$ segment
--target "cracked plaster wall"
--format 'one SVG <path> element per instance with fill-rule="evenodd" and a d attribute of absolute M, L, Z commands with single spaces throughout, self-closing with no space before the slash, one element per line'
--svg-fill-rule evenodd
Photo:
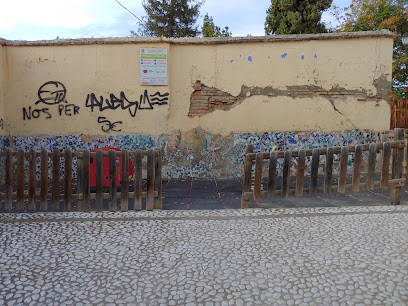
<path fill-rule="evenodd" d="M 177 52 L 173 52 L 175 65 L 182 67 L 183 85 L 173 98 L 178 99 L 186 95 L 190 95 L 190 105 L 175 114 L 181 120 L 181 114 L 187 112 L 192 119 L 191 124 L 212 132 L 227 134 L 232 131 L 236 132 L 273 130 L 278 131 L 338 131 L 352 129 L 372 129 L 380 131 L 389 129 L 390 111 L 387 94 L 391 87 L 392 39 L 382 38 L 375 39 L 320 41 L 284 42 L 276 44 L 249 44 L 244 46 L 224 45 L 209 48 L 203 56 L 189 60 L 188 54 L 198 52 L 192 47 L 176 46 Z M 199 84 L 212 92 L 207 96 L 200 93 Z M 190 86 L 186 84 L 190 75 Z"/>
<path fill-rule="evenodd" d="M 220 44 L 205 40 L 206 44 L 165 41 L 102 44 L 96 43 L 60 45 L 60 42 L 36 45 L 0 44 L 0 56 L 2 63 L 0 74 L 0 115 L 6 116 L 1 146 L 17 149 L 91 149 L 107 146 L 130 149 L 161 146 L 165 153 L 165 172 L 168 177 L 202 176 L 232 177 L 241 175 L 244 147 L 249 142 L 255 143 L 258 150 L 267 151 L 276 146 L 280 149 L 296 149 L 335 145 L 365 143 L 379 140 L 379 133 L 389 129 L 390 111 L 387 95 L 391 82 L 392 36 L 388 35 L 371 37 L 301 40 L 288 39 L 266 42 L 236 41 Z M 168 104 L 156 105 L 150 110 L 138 110 L 135 116 L 131 116 L 128 109 L 91 110 L 86 104 L 87 95 L 94 93 L 97 99 L 113 94 L 118 98 L 122 91 L 130 101 L 140 100 L 145 89 L 151 94 L 157 91 L 168 94 Z M 169 59 L 168 68 L 169 86 L 143 86 L 139 85 L 140 63 L 140 49 L 146 47 L 167 48 Z M 58 105 L 47 106 L 53 118 L 45 118 L 47 113 L 40 113 L 39 117 L 23 120 L 23 108 L 43 108 L 37 105 L 39 87 L 49 81 L 58 81 L 66 86 L 66 100 L 62 104 L 72 104 L 79 107 L 79 113 L 58 113 Z M 202 88 L 215 91 L 206 101 L 213 105 L 204 113 L 193 113 L 192 94 Z M 104 132 L 98 120 L 101 115 L 113 122 L 121 122 L 119 131 Z M 220 105 L 228 97 L 227 107 Z M 224 97 L 217 100 L 219 93 Z"/>

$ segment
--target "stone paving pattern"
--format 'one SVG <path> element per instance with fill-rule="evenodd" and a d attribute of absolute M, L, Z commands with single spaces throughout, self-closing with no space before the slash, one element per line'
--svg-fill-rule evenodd
<path fill-rule="evenodd" d="M 198 210 L 113 213 L 64 213 L 0 214 L 0 305 L 116 305 L 368 305 L 408 305 L 408 206 L 395 206 L 222 210 Z"/>
<path fill-rule="evenodd" d="M 189 179 L 172 179 L 163 183 L 163 209 L 168 210 L 225 209 L 237 209 L 241 207 L 242 184 L 241 179 Z M 284 208 L 307 207 L 329 207 L 362 206 L 390 205 L 390 190 L 376 190 L 372 191 L 356 192 L 343 194 L 335 193 L 328 195 L 311 196 L 282 198 L 280 197 L 272 198 L 268 198 L 250 202 L 250 208 Z M 402 198 L 402 203 L 408 204 L 408 193 L 403 191 Z M 291 177 L 290 187 L 295 188 L 295 178 Z M 323 177 L 319 175 L 319 185 L 323 186 Z M 277 189 L 281 188 L 279 178 L 277 184 Z M 128 207 L 133 207 L 131 202 Z"/>

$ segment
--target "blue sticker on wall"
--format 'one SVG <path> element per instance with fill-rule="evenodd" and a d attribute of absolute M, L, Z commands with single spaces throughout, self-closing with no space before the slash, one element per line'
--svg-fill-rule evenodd
<path fill-rule="evenodd" d="M 315 53 L 314 58 L 317 58 L 317 54 L 316 55 Z"/>
<path fill-rule="evenodd" d="M 286 57 L 288 55 L 285 51 L 285 53 L 281 55 L 282 59 Z"/>
<path fill-rule="evenodd" d="M 231 64 L 234 60 L 230 60 Z"/>
<path fill-rule="evenodd" d="M 249 62 L 252 62 L 252 56 L 249 56 L 248 59 Z"/>
<path fill-rule="evenodd" d="M 305 56 L 303 55 L 301 55 L 301 59 L 304 60 Z"/>

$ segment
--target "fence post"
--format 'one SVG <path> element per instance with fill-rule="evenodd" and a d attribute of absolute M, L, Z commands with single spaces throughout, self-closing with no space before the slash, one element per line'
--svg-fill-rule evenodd
<path fill-rule="evenodd" d="M 404 169 L 403 173 L 406 179 L 405 186 L 405 190 L 407 190 L 408 188 L 408 135 L 406 134 L 404 134 L 404 141 L 405 145 L 404 152 Z"/>
<path fill-rule="evenodd" d="M 262 175 L 263 155 L 263 153 L 258 153 L 256 154 L 255 165 L 254 184 L 253 192 L 254 198 L 254 200 L 258 200 L 261 199 L 261 195 Z"/>
<path fill-rule="evenodd" d="M 348 156 L 349 150 L 347 146 L 342 146 L 341 148 L 340 167 L 338 179 L 338 192 L 341 193 L 345 193 L 346 189 L 347 172 Z"/>
<path fill-rule="evenodd" d="M 146 210 L 150 211 L 153 210 L 154 206 L 154 188 L 155 184 L 154 179 L 154 172 L 155 168 L 154 161 L 154 151 L 153 149 L 149 149 L 147 153 L 147 189 L 146 206 Z"/>
<path fill-rule="evenodd" d="M 41 175 L 40 182 L 41 186 L 40 197 L 40 210 L 43 211 L 47 211 L 48 209 L 48 154 L 47 150 L 43 149 L 41 152 Z"/>
<path fill-rule="evenodd" d="M 300 150 L 298 154 L 298 165 L 297 170 L 296 179 L 295 196 L 302 196 L 303 194 L 304 181 L 305 161 L 306 154 L 305 150 Z"/>
<path fill-rule="evenodd" d="M 77 158 L 77 192 L 78 196 L 77 205 L 77 211 L 83 211 L 83 164 L 83 150 L 79 150 L 78 152 L 80 153 L 78 157 Z"/>
<path fill-rule="evenodd" d="M 355 149 L 354 160 L 354 165 L 352 183 L 352 191 L 357 192 L 360 190 L 361 171 L 363 151 L 362 145 L 357 145 Z"/>
<path fill-rule="evenodd" d="M 268 184 L 268 196 L 273 197 L 275 197 L 276 180 L 277 164 L 277 152 L 271 152 L 270 154 L 269 165 Z"/>
<path fill-rule="evenodd" d="M 90 179 L 89 181 L 90 175 L 90 154 L 89 150 L 84 150 L 83 153 L 82 165 L 83 167 L 82 177 L 83 183 L 82 182 L 83 194 L 83 211 L 88 212 L 90 211 L 90 183 L 89 185 Z"/>
<path fill-rule="evenodd" d="M 393 154 L 392 177 L 393 179 L 397 179 L 402 177 L 402 165 L 403 161 L 404 151 L 402 148 L 394 148 Z M 395 186 L 391 186 L 390 197 L 392 206 L 393 205 L 398 205 L 400 204 L 401 196 L 401 186 L 399 185 L 393 185 Z M 400 128 L 396 128 L 395 130 L 394 128 L 394 139 L 395 141 L 399 140 L 403 140 L 404 134 L 404 129 Z"/>
<path fill-rule="evenodd" d="M 12 210 L 12 194 L 13 174 L 13 159 L 12 152 L 11 148 L 6 150 L 5 169 L 5 209 L 8 211 Z"/>
<path fill-rule="evenodd" d="M 103 210 L 103 151 L 101 150 L 97 150 L 96 153 L 96 169 L 95 173 L 96 179 L 96 211 L 98 212 L 102 212 Z"/>
<path fill-rule="evenodd" d="M 127 212 L 128 210 L 129 189 L 129 154 L 128 152 L 125 148 L 121 153 L 122 164 L 121 175 L 121 211 L 123 212 Z"/>
<path fill-rule="evenodd" d="M 375 168 L 377 152 L 377 146 L 375 143 L 371 143 L 369 147 L 368 166 L 366 181 L 366 189 L 369 190 L 374 190 L 375 174 Z"/>
<path fill-rule="evenodd" d="M 59 202 L 60 182 L 60 154 L 59 150 L 54 150 L 52 156 L 53 161 L 52 162 L 53 166 L 52 171 L 52 201 L 51 206 L 53 211 L 58 211 L 59 209 Z"/>
<path fill-rule="evenodd" d="M 391 145 L 389 142 L 384 142 L 383 144 L 382 157 L 381 176 L 380 187 L 383 188 L 388 188 L 389 174 L 389 169 L 391 153 L 392 152 Z"/>
<path fill-rule="evenodd" d="M 162 148 L 157 148 L 156 150 L 158 155 L 156 159 L 155 176 L 155 189 L 158 193 L 158 197 L 155 197 L 154 208 L 157 209 L 162 209 Z"/>
<path fill-rule="evenodd" d="M 312 152 L 311 174 L 310 179 L 309 194 L 312 195 L 316 195 L 317 193 L 317 184 L 318 176 L 319 162 L 320 156 L 319 149 L 315 148 Z"/>
<path fill-rule="evenodd" d="M 142 209 L 142 151 L 139 149 L 134 152 L 135 157 L 134 174 L 135 195 L 134 196 L 134 210 L 139 211 Z"/>
<path fill-rule="evenodd" d="M 67 211 L 71 211 L 72 207 L 72 153 L 69 149 L 65 150 L 64 163 L 65 161 L 64 168 L 64 210 Z"/>
<path fill-rule="evenodd" d="M 11 148 L 6 150 L 5 171 L 6 171 L 5 176 L 5 209 L 8 211 L 12 210 L 12 194 L 13 174 L 13 159 L 12 152 Z"/>
<path fill-rule="evenodd" d="M 116 188 L 117 190 L 116 181 L 116 155 L 115 150 L 110 150 L 109 153 L 109 211 L 111 212 L 115 212 L 116 210 Z"/>
<path fill-rule="evenodd" d="M 24 209 L 24 185 L 25 181 L 24 176 L 24 151 L 20 149 L 17 153 L 17 161 L 16 186 L 17 190 L 16 209 L 18 211 L 23 211 Z"/>
<path fill-rule="evenodd" d="M 29 159 L 29 174 L 28 205 L 28 211 L 32 211 L 36 210 L 35 200 L 36 186 L 36 151 L 33 149 L 30 150 Z"/>
<path fill-rule="evenodd" d="M 247 144 L 244 155 L 244 166 L 243 181 L 243 185 L 241 203 L 241 208 L 248 208 L 249 204 L 249 200 L 245 199 L 244 195 L 245 193 L 250 191 L 251 179 L 252 165 L 252 161 L 248 158 L 247 154 L 249 153 L 253 153 L 253 145 L 251 144 Z"/>
<path fill-rule="evenodd" d="M 327 148 L 326 159 L 326 166 L 324 178 L 324 192 L 325 194 L 329 194 L 331 193 L 332 181 L 333 165 L 334 155 L 334 151 L 332 147 L 328 147 L 330 148 Z"/>
<path fill-rule="evenodd" d="M 290 165 L 292 153 L 291 151 L 285 151 L 284 156 L 284 160 L 282 178 L 282 183 L 281 196 L 287 198 L 289 194 L 290 173 Z"/>

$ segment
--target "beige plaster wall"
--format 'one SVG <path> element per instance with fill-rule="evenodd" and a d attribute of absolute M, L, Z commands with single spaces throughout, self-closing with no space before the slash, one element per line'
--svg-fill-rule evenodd
<path fill-rule="evenodd" d="M 210 133 L 225 135 L 235 132 L 291 131 L 341 131 L 353 129 L 369 129 L 381 131 L 389 129 L 390 109 L 385 93 L 390 87 L 391 81 L 392 37 L 366 37 L 366 38 L 252 42 L 233 42 L 229 44 L 200 43 L 165 40 L 152 43 L 134 41 L 130 43 L 61 44 L 25 45 L 16 43 L 0 46 L 0 56 L 3 68 L 8 67 L 7 74 L 0 73 L 3 77 L 0 93 L 0 113 L 7 117 L 7 135 L 24 136 L 41 134 L 64 135 L 75 133 L 91 135 L 107 134 L 102 130 L 104 124 L 97 121 L 101 116 L 112 122 L 123 122 L 115 125 L 114 130 L 124 133 L 157 135 L 174 133 L 200 127 Z M 219 110 L 200 116 L 188 116 L 193 85 L 197 80 L 209 87 L 213 87 L 235 96 L 240 94 L 242 86 L 259 89 L 260 95 L 247 91 L 244 100 L 228 110 Z M 105 100 L 111 93 L 119 98 L 121 90 L 129 101 L 139 101 L 146 90 L 150 96 L 156 92 L 169 93 L 169 105 L 154 105 L 152 109 L 139 109 L 133 118 L 126 109 L 91 110 L 86 104 L 87 96 L 93 93 L 98 99 L 101 95 Z M 140 48 L 167 48 L 169 60 L 169 86 L 143 86 L 139 85 Z M 317 86 L 327 91 L 342 90 L 347 94 L 328 97 L 317 95 L 287 96 L 262 94 L 262 89 L 286 90 L 294 86 Z M 41 86 L 50 81 L 62 82 L 66 89 L 66 101 L 52 106 L 39 102 L 38 91 Z M 23 119 L 30 108 L 39 118 Z M 75 115 L 74 106 L 79 108 Z M 64 107 L 60 113 L 59 106 Z"/>
<path fill-rule="evenodd" d="M 5 76 L 5 72 L 6 70 L 4 66 L 3 68 L 3 61 L 4 63 L 3 57 L 5 57 L 4 47 L 0 44 L 0 136 L 2 136 L 7 135 L 6 128 L 6 122 L 4 106 L 4 91 L 5 83 L 4 85 Z"/>
<path fill-rule="evenodd" d="M 207 86 L 217 88 L 236 96 L 240 93 L 242 85 L 261 88 L 269 86 L 283 90 L 291 86 L 315 85 L 327 90 L 339 88 L 366 92 L 365 96 L 375 96 L 378 90 L 375 86 L 377 79 L 389 84 L 391 78 L 392 38 L 371 38 L 370 39 L 311 41 L 272 43 L 258 43 L 242 45 L 227 45 L 199 47 L 195 46 L 173 46 L 172 51 L 172 62 L 178 69 L 172 71 L 173 87 L 178 89 L 172 93 L 172 99 L 177 101 L 192 93 L 192 86 L 198 79 Z M 380 131 L 389 129 L 390 108 L 384 95 L 381 100 L 359 102 L 354 95 L 341 95 L 329 99 L 322 96 L 296 97 L 256 95 L 248 97 L 240 104 L 227 111 L 218 110 L 210 114 L 185 121 L 185 115 L 188 110 L 188 103 L 177 104 L 178 109 L 172 109 L 171 116 L 177 118 L 176 122 L 184 122 L 176 127 L 183 130 L 198 126 L 214 133 L 227 134 L 231 132 L 264 131 L 292 131 L 303 130 L 334 131 L 354 129 L 371 129 Z M 252 63 L 247 59 L 251 55 Z M 287 52 L 287 57 L 281 57 Z"/>

